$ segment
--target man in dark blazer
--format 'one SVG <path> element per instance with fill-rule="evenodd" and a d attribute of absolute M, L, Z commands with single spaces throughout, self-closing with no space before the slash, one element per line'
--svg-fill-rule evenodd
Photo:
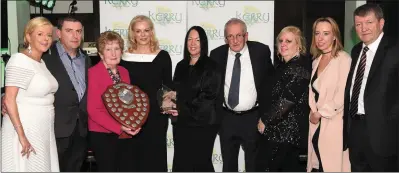
<path fill-rule="evenodd" d="M 217 111 L 220 115 L 221 126 L 219 134 L 220 135 L 221 149 L 223 161 L 223 171 L 234 172 L 238 172 L 238 158 L 240 145 L 242 146 L 245 153 L 245 167 L 246 171 L 251 172 L 255 171 L 255 162 L 259 135 L 257 128 L 261 110 L 267 109 L 270 104 L 270 96 L 271 92 L 268 84 L 274 72 L 274 68 L 271 62 L 271 53 L 268 46 L 258 42 L 248 41 L 248 34 L 246 25 L 241 19 L 231 18 L 225 25 L 225 40 L 227 44 L 221 46 L 211 51 L 210 57 L 219 64 L 222 74 L 222 83 L 225 85 L 220 89 L 222 90 L 217 102 Z"/>
<path fill-rule="evenodd" d="M 45 62 L 48 69 L 60 84 L 58 90 L 55 94 L 55 99 L 54 103 L 55 109 L 55 134 L 58 152 L 60 171 L 65 172 L 79 172 L 86 156 L 87 146 L 87 112 L 86 108 L 87 102 L 87 71 L 90 66 L 90 59 L 80 48 L 82 37 L 82 26 L 81 22 L 74 18 L 70 17 L 66 17 L 58 21 L 57 35 L 60 39 L 53 44 L 47 54 L 42 57 Z"/>
<path fill-rule="evenodd" d="M 399 106 L 399 48 L 389 40 L 389 37 L 383 33 L 384 19 L 382 10 L 377 4 L 366 4 L 357 8 L 354 12 L 354 19 L 356 32 L 362 42 L 354 46 L 351 53 L 352 63 L 348 76 L 345 93 L 344 118 L 344 150 L 349 148 L 349 152 L 351 165 L 351 171 L 358 172 L 386 171 L 393 172 L 398 171 L 397 165 Z"/>

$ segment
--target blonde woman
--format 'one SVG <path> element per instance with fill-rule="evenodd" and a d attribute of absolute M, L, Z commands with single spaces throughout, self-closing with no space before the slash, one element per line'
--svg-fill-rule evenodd
<path fill-rule="evenodd" d="M 337 24 L 331 17 L 320 18 L 315 21 L 313 25 L 313 32 L 311 50 L 313 57 L 313 69 L 311 81 L 309 88 L 309 105 L 311 109 L 310 115 L 308 147 L 308 158 L 307 171 L 318 172 L 350 172 L 350 167 L 348 151 L 343 152 L 343 118 L 344 95 L 345 87 L 351 63 L 351 59 L 349 55 L 343 51 L 343 47 L 341 43 L 340 32 Z"/>
<path fill-rule="evenodd" d="M 54 94 L 58 88 L 58 83 L 46 67 L 45 63 L 41 58 L 43 53 L 47 51 L 51 45 L 53 25 L 45 18 L 41 17 L 37 17 L 30 20 L 25 27 L 24 36 L 24 42 L 27 49 L 19 53 L 14 54 L 9 61 L 6 67 L 6 80 L 5 84 L 6 88 L 5 101 L 8 116 L 5 116 L 2 128 L 2 172 L 59 172 L 58 156 L 55 139 L 54 128 Z"/>
<path fill-rule="evenodd" d="M 308 101 L 308 91 L 307 87 L 310 80 L 310 60 L 305 55 L 306 51 L 304 38 L 300 29 L 295 26 L 287 26 L 281 30 L 276 39 L 278 54 L 281 58 L 282 63 L 276 68 L 275 79 L 273 83 L 271 106 L 269 110 L 261 116 L 258 126 L 259 131 L 262 135 L 258 164 L 258 171 L 283 172 L 291 172 L 304 171 L 304 167 L 300 165 L 298 158 L 301 147 L 306 140 L 306 135 L 301 135 L 307 128 L 307 115 L 309 114 Z"/>
<path fill-rule="evenodd" d="M 122 57 L 120 64 L 128 70 L 130 78 L 131 84 L 138 86 L 149 95 L 150 103 L 150 112 L 147 121 L 142 128 L 140 133 L 131 139 L 127 140 L 126 144 L 126 148 L 130 148 L 132 154 L 131 161 L 126 161 L 127 168 L 119 171 L 156 172 L 167 172 L 167 151 L 166 140 L 168 124 L 168 116 L 161 114 L 160 107 L 157 102 L 157 92 L 163 85 L 170 86 L 172 82 L 172 66 L 171 59 L 168 52 L 160 49 L 155 34 L 154 24 L 147 16 L 139 15 L 131 20 L 128 33 L 128 41 L 129 45 L 127 50 Z"/>

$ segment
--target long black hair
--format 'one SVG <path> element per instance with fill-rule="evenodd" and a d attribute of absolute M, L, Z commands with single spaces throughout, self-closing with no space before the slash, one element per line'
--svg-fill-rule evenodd
<path fill-rule="evenodd" d="M 189 53 L 187 44 L 188 40 L 189 34 L 192 30 L 196 30 L 198 32 L 200 41 L 200 56 L 198 60 L 200 60 L 205 57 L 205 58 L 208 57 L 208 41 L 206 33 L 204 29 L 200 26 L 192 26 L 187 32 L 186 34 L 184 46 L 184 55 L 183 59 L 189 62 L 191 57 L 190 58 L 190 53 Z"/>

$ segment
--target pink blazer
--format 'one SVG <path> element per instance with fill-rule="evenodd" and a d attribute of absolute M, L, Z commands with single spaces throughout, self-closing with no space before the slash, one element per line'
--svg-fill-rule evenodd
<path fill-rule="evenodd" d="M 311 112 L 318 112 L 322 115 L 319 139 L 318 144 L 322 165 L 325 172 L 350 172 L 350 167 L 348 151 L 343 152 L 343 118 L 344 96 L 345 88 L 348 74 L 350 69 L 351 61 L 351 57 L 345 51 L 340 51 L 337 58 L 333 58 L 326 67 L 323 72 L 320 73 L 314 84 L 319 93 L 319 98 L 317 103 L 315 100 L 315 94 L 311 88 L 311 83 L 309 86 L 309 105 L 311 109 Z M 313 147 L 312 140 L 314 134 L 319 125 L 320 124 L 316 124 L 309 123 L 308 156 L 307 171 L 310 172 L 314 168 L 318 168 L 319 163 Z M 312 70 L 312 78 L 316 72 L 321 57 L 319 57 L 313 61 Z"/>
<path fill-rule="evenodd" d="M 92 67 L 88 71 L 88 99 L 87 103 L 88 117 L 88 125 L 89 131 L 96 132 L 111 133 L 115 133 L 119 135 L 122 133 L 121 126 L 121 124 L 116 121 L 108 112 L 103 102 L 101 97 L 106 88 L 113 83 L 113 82 L 109 74 L 101 60 L 99 63 Z M 130 84 L 130 80 L 128 71 L 124 68 L 120 66 L 117 67 L 121 77 L 121 80 L 126 83 Z"/>

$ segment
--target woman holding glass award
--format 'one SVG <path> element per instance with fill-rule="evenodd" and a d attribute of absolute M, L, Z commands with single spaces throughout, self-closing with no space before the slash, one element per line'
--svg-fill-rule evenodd
<path fill-rule="evenodd" d="M 129 140 L 127 139 L 119 139 L 119 136 L 124 132 L 133 136 L 137 134 L 140 130 L 140 128 L 134 131 L 129 128 L 122 125 L 113 118 L 108 112 L 101 97 L 108 86 L 121 82 L 130 83 L 129 73 L 126 69 L 118 65 L 120 61 L 124 46 L 124 41 L 118 33 L 111 31 L 106 31 L 101 34 L 97 42 L 97 47 L 101 60 L 99 63 L 89 69 L 88 74 L 88 117 L 89 115 L 88 126 L 90 133 L 90 143 L 95 155 L 98 171 L 103 172 L 107 172 L 120 171 L 121 167 L 119 164 L 121 160 L 127 160 L 132 157 L 120 149 L 124 149 L 119 146 L 122 140 Z"/>
<path fill-rule="evenodd" d="M 208 43 L 206 34 L 203 28 L 199 26 L 194 26 L 189 29 L 186 35 L 183 60 L 177 64 L 174 77 L 174 87 L 175 91 L 170 92 L 166 94 L 166 99 L 164 104 L 168 105 L 171 101 L 168 97 L 172 98 L 177 95 L 175 99 L 177 109 L 165 112 L 177 117 L 177 120 L 173 122 L 174 150 L 174 158 L 172 171 L 196 172 L 214 172 L 214 168 L 212 162 L 212 153 L 216 136 L 218 130 L 216 108 L 215 103 L 222 86 L 221 82 L 221 74 L 218 70 L 217 64 L 208 57 Z"/>
<path fill-rule="evenodd" d="M 160 49 L 159 44 L 156 38 L 155 33 L 154 25 L 149 17 L 142 15 L 138 15 L 131 20 L 128 30 L 128 39 L 129 47 L 123 56 L 120 65 L 126 68 L 129 72 L 131 84 L 137 86 L 144 91 L 148 95 L 150 103 L 150 111 L 146 122 L 142 127 L 142 131 L 137 135 L 125 143 L 126 152 L 131 154 L 131 160 L 124 163 L 130 165 L 130 170 L 123 170 L 129 172 L 167 172 L 167 141 L 168 117 L 161 115 L 161 111 L 157 101 L 157 92 L 163 85 L 170 86 L 172 82 L 172 63 L 168 52 Z"/>

